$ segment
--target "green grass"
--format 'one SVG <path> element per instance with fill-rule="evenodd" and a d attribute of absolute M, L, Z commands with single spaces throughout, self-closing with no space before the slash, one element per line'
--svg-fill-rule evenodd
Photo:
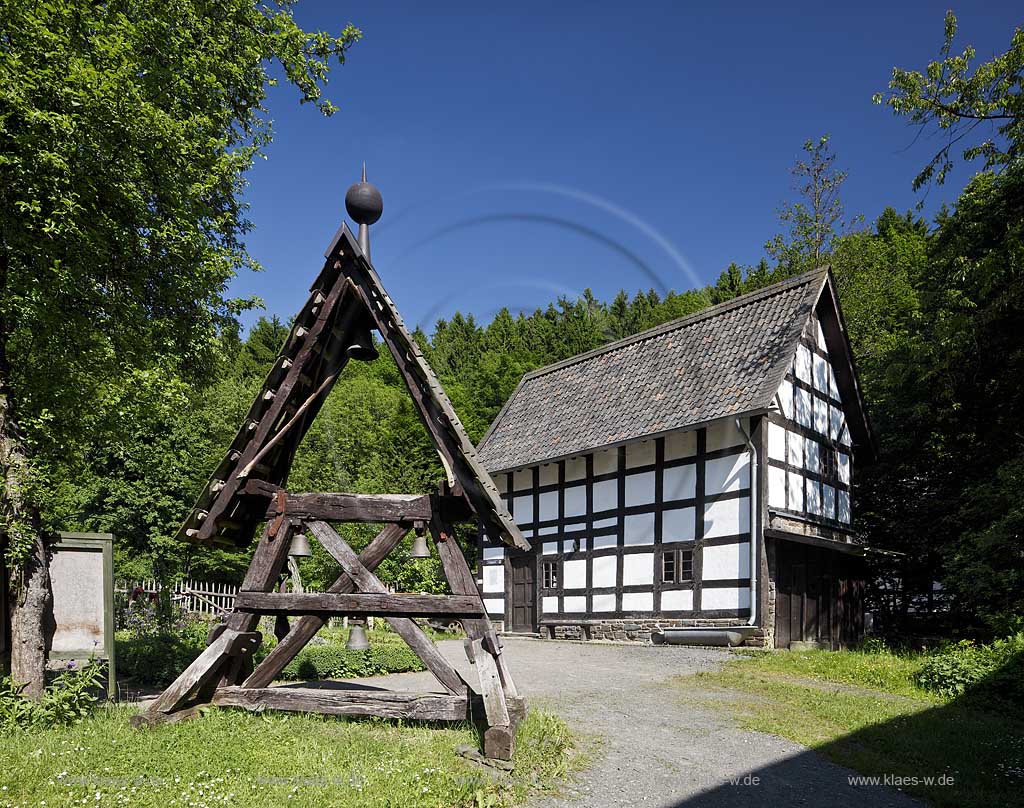
<path fill-rule="evenodd" d="M 478 744 L 476 733 L 467 725 L 423 726 L 376 720 L 350 721 L 314 716 L 246 713 L 213 709 L 201 718 L 145 731 L 130 729 L 128 708 L 108 708 L 72 727 L 0 736 L 0 806 L 130 805 L 136 808 L 172 806 L 305 806 L 319 808 L 326 806 L 501 806 L 517 804 L 533 792 L 549 790 L 577 763 L 573 739 L 559 718 L 533 710 L 519 728 L 514 772 L 509 776 L 492 774 L 456 755 L 459 744 Z"/>
<path fill-rule="evenodd" d="M 1024 804 L 1024 721 L 1017 712 L 986 712 L 920 689 L 913 680 L 925 657 L 890 653 L 812 651 L 745 654 L 718 672 L 697 674 L 706 698 L 719 707 L 728 706 L 744 727 L 785 737 L 814 749 L 834 762 L 866 775 L 909 777 L 953 777 L 953 783 L 905 785 L 904 790 L 944 808 L 983 808 Z M 721 698 L 723 691 L 742 694 L 741 698 Z"/>

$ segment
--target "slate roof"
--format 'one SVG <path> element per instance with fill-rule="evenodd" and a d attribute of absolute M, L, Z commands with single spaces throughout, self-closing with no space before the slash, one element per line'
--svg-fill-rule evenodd
<path fill-rule="evenodd" d="M 484 466 L 493 473 L 544 462 L 723 418 L 768 409 L 794 355 L 800 334 L 828 278 L 827 268 L 809 272 L 525 375 L 477 449 Z"/>

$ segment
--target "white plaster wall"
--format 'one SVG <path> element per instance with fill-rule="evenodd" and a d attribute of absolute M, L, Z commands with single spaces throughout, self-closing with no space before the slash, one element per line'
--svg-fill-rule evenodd
<path fill-rule="evenodd" d="M 723 500 L 706 504 L 704 519 L 704 536 L 710 538 L 744 533 L 749 531 L 749 497 L 742 497 L 737 499 Z"/>
<path fill-rule="evenodd" d="M 504 560 L 504 547 L 484 547 L 482 553 L 482 558 L 487 561 L 494 560 Z"/>
<path fill-rule="evenodd" d="M 648 465 L 654 465 L 656 458 L 656 443 L 652 440 L 649 440 L 627 445 L 625 453 L 626 455 L 626 468 L 632 468 Z"/>
<path fill-rule="evenodd" d="M 784 380 L 780 386 L 778 393 L 779 402 L 782 413 L 787 419 L 795 420 L 794 407 L 794 389 L 790 380 Z"/>
<path fill-rule="evenodd" d="M 558 491 L 551 491 L 540 494 L 539 499 L 539 512 L 537 521 L 546 521 L 553 520 L 558 518 Z"/>
<path fill-rule="evenodd" d="M 592 612 L 612 612 L 616 610 L 616 596 L 613 594 L 594 594 L 592 597 Z"/>
<path fill-rule="evenodd" d="M 805 480 L 805 508 L 808 513 L 814 515 L 820 514 L 821 510 L 821 487 L 819 482 L 809 479 Z"/>
<path fill-rule="evenodd" d="M 851 474 L 850 456 L 843 452 L 838 452 L 838 476 L 840 481 L 846 484 L 850 484 Z"/>
<path fill-rule="evenodd" d="M 567 486 L 564 490 L 564 497 L 565 517 L 570 518 L 576 516 L 583 516 L 586 512 L 586 489 L 585 485 L 575 485 L 573 486 Z"/>
<path fill-rule="evenodd" d="M 593 521 L 593 526 L 595 529 L 599 529 L 618 526 L 618 517 L 610 517 L 608 518 L 601 519 Z"/>
<path fill-rule="evenodd" d="M 501 565 L 488 565 L 482 567 L 483 575 L 483 592 L 504 592 L 504 567 Z"/>
<path fill-rule="evenodd" d="M 695 497 L 696 470 L 694 463 L 665 469 L 663 473 L 663 499 L 667 501 L 683 499 L 691 499 Z"/>
<path fill-rule="evenodd" d="M 614 547 L 618 544 L 616 535 L 604 535 L 602 536 L 597 536 L 593 537 L 593 546 L 595 550 L 600 549 L 604 549 Z"/>
<path fill-rule="evenodd" d="M 783 426 L 769 421 L 768 426 L 768 454 L 769 458 L 781 461 L 785 461 L 786 457 L 786 441 L 787 432 Z"/>
<path fill-rule="evenodd" d="M 851 517 L 850 497 L 847 491 L 841 489 L 837 491 L 837 517 L 840 522 L 846 523 L 850 523 Z"/>
<path fill-rule="evenodd" d="M 787 506 L 789 510 L 796 511 L 802 511 L 804 508 L 804 494 L 803 475 L 791 471 L 787 473 Z"/>
<path fill-rule="evenodd" d="M 795 420 L 801 425 L 808 428 L 812 427 L 813 420 L 812 409 L 812 394 L 804 388 L 794 388 L 794 398 Z"/>
<path fill-rule="evenodd" d="M 802 467 L 804 463 L 804 439 L 799 433 L 787 430 L 788 460 L 789 464 L 795 466 Z"/>
<path fill-rule="evenodd" d="M 556 542 L 547 542 L 543 543 L 542 548 L 542 554 L 546 555 L 553 554 L 557 554 L 559 551 L 559 542 L 555 541 Z"/>
<path fill-rule="evenodd" d="M 805 457 L 804 467 L 809 471 L 815 473 L 820 473 L 821 466 L 820 463 L 820 445 L 816 440 L 806 437 L 804 449 Z"/>
<path fill-rule="evenodd" d="M 732 610 L 750 608 L 750 594 L 749 587 L 742 588 L 702 588 L 701 601 L 702 610 L 728 609 Z"/>
<path fill-rule="evenodd" d="M 663 511 L 662 534 L 662 540 L 666 542 L 694 540 L 695 536 L 696 521 L 696 512 L 694 506 Z"/>
<path fill-rule="evenodd" d="M 644 593 L 623 593 L 622 598 L 622 610 L 628 612 L 653 611 L 653 592 L 646 592 Z"/>
<path fill-rule="evenodd" d="M 513 486 L 515 492 L 519 492 L 532 489 L 533 485 L 532 469 L 527 468 L 515 471 L 513 474 Z"/>
<path fill-rule="evenodd" d="M 843 423 L 843 411 L 831 404 L 829 409 L 830 417 L 829 436 L 834 440 L 838 440 Z"/>
<path fill-rule="evenodd" d="M 715 494 L 749 488 L 750 469 L 748 453 L 744 453 L 736 456 L 714 459 L 707 461 L 705 471 L 705 494 Z"/>
<path fill-rule="evenodd" d="M 628 546 L 635 545 L 653 544 L 654 540 L 655 515 L 651 513 L 624 516 L 624 544 Z"/>
<path fill-rule="evenodd" d="M 825 483 L 822 487 L 822 515 L 828 518 L 835 518 L 835 509 L 836 503 L 835 488 Z"/>
<path fill-rule="evenodd" d="M 563 563 L 563 589 L 569 590 L 574 589 L 582 589 L 586 588 L 586 559 L 579 559 L 577 560 L 568 560 Z"/>
<path fill-rule="evenodd" d="M 828 393 L 828 377 L 829 363 L 822 357 L 816 354 L 813 356 L 813 374 L 814 378 L 813 383 L 816 390 L 824 393 Z"/>
<path fill-rule="evenodd" d="M 693 608 L 693 594 L 692 590 L 668 590 L 661 593 L 661 607 L 662 611 L 691 611 Z"/>
<path fill-rule="evenodd" d="M 618 508 L 618 492 L 616 480 L 606 480 L 594 483 L 593 487 L 594 511 L 598 512 Z"/>
<path fill-rule="evenodd" d="M 558 483 L 558 463 L 550 463 L 539 466 L 539 485 L 543 486 L 554 485 Z"/>
<path fill-rule="evenodd" d="M 786 472 L 784 469 L 771 466 L 768 469 L 768 491 L 769 507 L 778 508 L 787 508 L 786 480 Z"/>
<path fill-rule="evenodd" d="M 586 611 L 586 596 L 567 596 L 563 598 L 563 610 L 567 613 L 577 613 Z"/>
<path fill-rule="evenodd" d="M 628 586 L 653 584 L 654 553 L 636 553 L 623 556 L 623 585 Z"/>
<path fill-rule="evenodd" d="M 541 606 L 542 612 L 549 613 L 555 613 L 558 609 L 558 598 L 554 596 L 546 596 L 541 598 Z"/>
<path fill-rule="evenodd" d="M 696 433 L 692 431 L 686 432 L 678 432 L 670 434 L 665 437 L 665 459 L 670 460 L 681 459 L 695 456 L 696 452 Z"/>
<path fill-rule="evenodd" d="M 514 517 L 517 524 L 522 525 L 534 522 L 533 505 L 533 499 L 531 494 L 526 496 L 516 496 L 513 501 Z"/>
<path fill-rule="evenodd" d="M 653 471 L 636 474 L 628 474 L 625 478 L 625 507 L 650 504 L 655 501 L 655 475 Z"/>
<path fill-rule="evenodd" d="M 706 428 L 706 450 L 710 452 L 745 444 L 745 440 L 732 419 L 713 423 Z M 744 429 L 749 430 L 748 419 L 741 419 Z"/>
<path fill-rule="evenodd" d="M 803 382 L 812 383 L 812 356 L 810 351 L 804 344 L 799 344 L 796 351 L 794 366 L 794 371 L 796 378 Z"/>
<path fill-rule="evenodd" d="M 749 541 L 735 544 L 705 546 L 703 550 L 702 580 L 718 580 L 748 578 L 750 574 L 749 556 L 750 550 Z"/>
<path fill-rule="evenodd" d="M 582 456 L 569 459 L 565 461 L 565 480 L 568 482 L 585 479 L 586 475 L 586 461 L 585 456 Z"/>
<path fill-rule="evenodd" d="M 617 557 L 613 555 L 606 555 L 592 558 L 592 579 L 594 588 L 614 587 L 616 584 L 617 562 Z"/>
<path fill-rule="evenodd" d="M 616 472 L 618 468 L 618 456 L 617 449 L 598 451 L 594 453 L 593 457 L 594 475 L 601 475 Z"/>
<path fill-rule="evenodd" d="M 823 399 L 818 397 L 814 397 L 814 422 L 813 429 L 824 436 L 828 433 L 829 417 L 829 411 L 830 405 Z"/>
<path fill-rule="evenodd" d="M 483 601 L 486 611 L 490 614 L 497 614 L 504 615 L 505 603 L 504 598 L 484 598 Z"/>

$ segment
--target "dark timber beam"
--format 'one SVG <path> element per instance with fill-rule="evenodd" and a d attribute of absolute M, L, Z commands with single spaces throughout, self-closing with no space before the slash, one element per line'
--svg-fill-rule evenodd
<path fill-rule="evenodd" d="M 457 595 L 391 594 L 273 593 L 241 591 L 236 596 L 234 608 L 240 612 L 262 614 L 309 614 L 316 613 L 397 616 L 434 616 L 464 618 L 479 618 L 483 615 L 480 597 Z"/>
<path fill-rule="evenodd" d="M 217 690 L 213 697 L 213 703 L 219 706 L 237 707 L 257 711 L 268 709 L 284 711 L 309 712 L 332 715 L 371 716 L 411 720 L 440 721 L 465 721 L 469 714 L 467 695 L 397 693 L 388 691 L 342 690 L 285 687 L 256 688 L 224 687 Z"/>
<path fill-rule="evenodd" d="M 251 480 L 243 490 L 246 495 L 269 499 L 265 515 L 269 519 L 281 514 L 281 505 L 290 518 L 344 522 L 399 523 L 427 522 L 434 516 L 435 508 L 440 511 L 448 522 L 464 521 L 473 518 L 473 513 L 464 498 L 456 496 L 435 497 L 419 494 L 385 494 L 381 495 L 342 493 L 311 493 L 285 494 L 281 503 L 278 487 L 260 480 Z"/>
<path fill-rule="evenodd" d="M 292 627 L 288 635 L 271 651 L 242 684 L 247 688 L 258 688 L 268 686 L 296 655 L 325 624 L 328 616 L 309 614 L 300 618 Z M 360 562 L 370 571 L 376 568 L 407 532 L 406 528 L 388 524 L 359 555 Z M 343 572 L 328 589 L 328 593 L 349 593 L 354 591 L 356 585 L 347 574 Z"/>
<path fill-rule="evenodd" d="M 453 694 L 465 694 L 467 685 L 431 640 L 415 621 L 407 617 L 386 617 L 395 632 L 401 636 L 443 686 Z M 309 529 L 325 549 L 337 560 L 359 591 L 386 595 L 387 589 L 372 572 L 366 567 L 348 544 L 326 522 L 314 521 L 309 524 Z"/>

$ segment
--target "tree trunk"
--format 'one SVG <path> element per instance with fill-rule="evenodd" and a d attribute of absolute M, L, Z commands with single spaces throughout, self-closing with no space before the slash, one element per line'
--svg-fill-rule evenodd
<path fill-rule="evenodd" d="M 29 463 L 18 437 L 9 386 L 10 377 L 6 354 L 6 339 L 0 335 L 0 463 L 3 473 L 3 489 L 0 493 L 0 507 L 2 514 L 3 545 L 9 555 L 12 549 L 22 557 L 15 565 L 10 574 L 9 612 L 11 621 L 11 676 L 15 681 L 26 685 L 24 692 L 28 697 L 38 700 L 44 688 L 47 647 L 47 629 L 52 606 L 52 593 L 49 572 L 49 549 L 42 531 L 37 507 L 26 499 L 26 481 L 28 477 Z M 23 547 L 28 553 L 19 552 Z"/>

